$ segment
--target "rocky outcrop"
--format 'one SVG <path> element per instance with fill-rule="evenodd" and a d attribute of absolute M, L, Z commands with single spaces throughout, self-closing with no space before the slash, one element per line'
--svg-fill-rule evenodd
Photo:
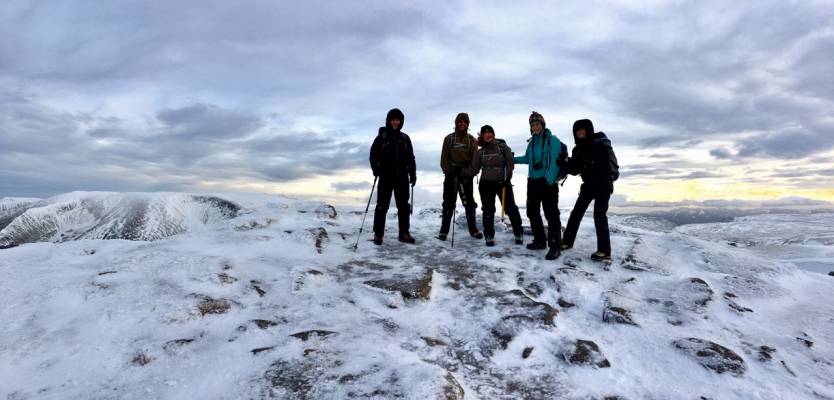
<path fill-rule="evenodd" d="M 580 339 L 575 342 L 572 350 L 561 354 L 561 356 L 564 360 L 573 365 L 579 365 L 594 366 L 598 368 L 608 368 L 611 364 L 603 355 L 600 350 L 598 345 L 594 341 Z"/>
<path fill-rule="evenodd" d="M 400 293 L 405 300 L 427 300 L 430 298 L 432 277 L 434 270 L 429 268 L 424 271 L 423 276 L 411 277 L 405 277 L 365 281 L 366 285 L 388 291 Z"/>
<path fill-rule="evenodd" d="M 746 370 L 746 365 L 743 359 L 736 353 L 728 348 L 713 342 L 696 338 L 685 338 L 673 342 L 674 346 L 681 350 L 694 359 L 705 368 L 720 373 L 728 373 L 737 376 L 743 375 Z"/>

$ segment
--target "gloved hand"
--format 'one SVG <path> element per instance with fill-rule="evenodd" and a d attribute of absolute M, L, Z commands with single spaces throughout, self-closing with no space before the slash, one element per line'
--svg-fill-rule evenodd
<path fill-rule="evenodd" d="M 561 168 L 567 168 L 569 160 L 568 158 L 567 158 L 564 159 L 560 158 L 556 160 L 556 162 L 557 166 Z"/>
<path fill-rule="evenodd" d="M 416 184 L 417 179 L 416 175 L 411 175 L 410 178 L 410 183 L 413 188 Z"/>

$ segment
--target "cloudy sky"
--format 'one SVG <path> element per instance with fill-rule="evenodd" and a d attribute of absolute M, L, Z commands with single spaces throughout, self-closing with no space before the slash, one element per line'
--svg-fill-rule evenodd
<path fill-rule="evenodd" d="M 473 131 L 487 122 L 519 153 L 528 137 L 527 117 L 533 109 L 544 114 L 549 128 L 572 146 L 571 125 L 575 119 L 589 118 L 612 139 L 623 173 L 617 184 L 617 202 L 781 201 L 796 202 L 834 201 L 834 1 L 727 1 L 563 2 L 445 1 L 429 2 L 355 1 L 28 1 L 5 0 L 0 9 L 0 196 L 43 197 L 75 190 L 220 192 L 247 191 L 318 197 L 341 203 L 363 203 L 372 179 L 367 161 L 369 147 L 389 108 L 398 107 L 407 115 L 404 128 L 414 140 L 418 165 L 418 201 L 438 201 L 441 183 L 439 164 L 440 143 L 460 111 L 470 112 Z M 575 196 L 579 178 L 571 178 L 562 190 L 566 197 Z M 525 170 L 514 179 L 523 200 Z"/>

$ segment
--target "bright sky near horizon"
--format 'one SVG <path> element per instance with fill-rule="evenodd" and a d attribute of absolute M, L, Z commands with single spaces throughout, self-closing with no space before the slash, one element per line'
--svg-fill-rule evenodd
<path fill-rule="evenodd" d="M 429 1 L 301 2 L 143 1 L 107 2 L 10 0 L 0 5 L 0 161 L 0 196 L 43 197 L 75 190 L 134 191 L 253 191 L 321 198 L 338 203 L 364 203 L 372 178 L 367 159 L 369 146 L 390 107 L 405 111 L 405 130 L 413 138 L 418 164 L 417 201 L 440 201 L 440 145 L 458 111 L 471 114 L 471 132 L 488 123 L 517 152 L 523 152 L 528 133 L 527 118 L 532 109 L 543 113 L 552 132 L 572 146 L 571 127 L 575 119 L 588 118 L 611 138 L 622 167 L 614 204 L 679 203 L 689 201 L 778 201 L 800 205 L 834 200 L 834 1 L 564 2 Z M 524 167 L 514 178 L 519 199 L 524 200 Z M 562 190 L 575 195 L 579 178 L 571 178 Z"/>

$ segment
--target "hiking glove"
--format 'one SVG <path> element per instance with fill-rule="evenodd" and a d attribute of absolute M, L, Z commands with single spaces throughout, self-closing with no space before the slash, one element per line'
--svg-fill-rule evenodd
<path fill-rule="evenodd" d="M 416 175 L 411 175 L 410 178 L 410 183 L 412 187 L 416 185 L 417 178 Z"/>

